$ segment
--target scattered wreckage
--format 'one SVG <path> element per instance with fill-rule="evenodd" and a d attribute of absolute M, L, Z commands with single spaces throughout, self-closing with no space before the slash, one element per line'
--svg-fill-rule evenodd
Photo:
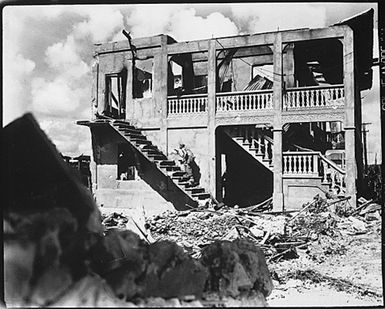
<path fill-rule="evenodd" d="M 143 227 L 130 217 L 117 213 L 101 215 L 90 192 L 82 185 L 81 181 L 67 165 L 31 115 L 27 114 L 13 122 L 3 130 L 6 144 L 4 175 L 7 179 L 5 192 L 7 201 L 4 213 L 4 241 L 5 301 L 7 306 L 118 306 L 122 307 L 153 306 L 267 306 L 266 299 L 273 289 L 274 272 L 269 271 L 268 266 L 286 259 L 298 258 L 297 250 L 304 249 L 309 256 L 318 263 L 322 263 L 325 256 L 345 253 L 344 236 L 360 235 L 374 229 L 380 229 L 382 207 L 371 200 L 359 199 L 360 206 L 354 209 L 349 204 L 349 197 L 332 197 L 328 199 L 318 196 L 295 212 L 269 213 L 271 199 L 258 205 L 246 208 L 230 208 L 222 204 L 208 205 L 185 211 L 170 211 L 147 219 Z M 314 279 L 317 274 L 304 271 L 291 274 L 294 278 L 310 277 Z M 133 223 L 139 234 L 129 231 Z M 335 283 L 349 287 L 345 281 Z"/>

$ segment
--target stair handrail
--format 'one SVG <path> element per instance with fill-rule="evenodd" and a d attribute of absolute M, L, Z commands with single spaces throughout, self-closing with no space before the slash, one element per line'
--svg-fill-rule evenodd
<path fill-rule="evenodd" d="M 346 173 L 346 171 L 342 169 L 332 161 L 325 156 L 319 152 L 319 156 L 321 159 L 322 160 L 327 163 L 336 170 L 340 173 L 345 175 Z"/>
<path fill-rule="evenodd" d="M 334 168 L 334 169 L 343 174 L 346 174 L 346 171 L 341 168 L 332 161 L 322 154 L 322 153 L 318 151 L 320 159 L 324 161 Z M 309 149 L 295 144 L 291 144 L 295 147 L 303 151 L 310 152 L 314 152 L 314 150 Z"/>

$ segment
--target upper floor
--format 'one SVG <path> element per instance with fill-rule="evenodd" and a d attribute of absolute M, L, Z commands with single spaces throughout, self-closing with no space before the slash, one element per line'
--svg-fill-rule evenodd
<path fill-rule="evenodd" d="M 177 42 L 169 36 L 162 35 L 97 45 L 95 52 L 95 62 L 93 68 L 93 116 L 99 115 L 128 120 L 143 128 L 182 126 L 204 126 L 214 119 L 216 125 L 267 123 L 278 125 L 289 122 L 340 121 L 354 126 L 355 110 L 360 109 L 359 91 L 371 88 L 371 81 L 373 12 L 369 11 L 364 14 L 329 27 L 318 29 L 299 29 L 184 42 Z"/>

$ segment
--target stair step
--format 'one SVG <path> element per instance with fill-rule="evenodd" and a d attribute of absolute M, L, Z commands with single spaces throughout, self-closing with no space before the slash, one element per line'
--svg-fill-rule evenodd
<path fill-rule="evenodd" d="M 187 191 L 191 191 L 191 194 L 201 193 L 205 192 L 205 189 L 201 187 L 192 187 L 184 189 Z"/>
<path fill-rule="evenodd" d="M 123 130 L 127 129 L 132 130 L 138 130 L 138 129 L 131 125 L 127 124 L 113 124 L 113 126 L 119 130 Z"/>
<path fill-rule="evenodd" d="M 118 130 L 122 132 L 127 133 L 142 134 L 142 132 L 134 127 L 130 128 L 124 127 L 122 128 L 118 128 Z"/>
<path fill-rule="evenodd" d="M 190 177 L 188 176 L 183 176 L 180 180 L 180 182 L 188 182 L 190 179 Z"/>
<path fill-rule="evenodd" d="M 152 160 L 155 161 L 162 161 L 167 159 L 167 157 L 165 155 L 161 154 L 150 154 L 146 155 Z"/>
<path fill-rule="evenodd" d="M 154 146 L 150 148 L 145 147 L 147 146 L 146 144 L 144 148 L 143 146 L 142 152 L 143 152 L 147 154 L 163 154 Z"/>
<path fill-rule="evenodd" d="M 164 160 L 160 162 L 160 166 L 175 166 L 175 162 L 171 160 Z"/>
<path fill-rule="evenodd" d="M 137 139 L 145 139 L 147 138 L 143 135 L 134 133 L 126 133 L 125 131 L 124 136 L 131 138 L 130 139 L 132 138 Z"/>
<path fill-rule="evenodd" d="M 131 138 L 130 141 L 135 143 L 138 144 L 143 144 L 150 145 L 151 143 L 152 142 L 145 139 Z"/>
<path fill-rule="evenodd" d="M 162 170 L 166 170 L 167 172 L 172 171 L 177 171 L 181 169 L 177 166 L 169 166 L 165 165 L 167 166 L 159 166 Z"/>
<path fill-rule="evenodd" d="M 193 194 L 191 195 L 195 198 L 199 198 L 197 199 L 201 200 L 205 199 L 210 198 L 210 194 L 208 193 L 195 193 L 197 194 Z"/>
<path fill-rule="evenodd" d="M 113 120 L 113 124 L 121 124 L 125 125 L 126 124 L 131 124 L 127 121 L 121 120 Z"/>
<path fill-rule="evenodd" d="M 177 171 L 172 174 L 173 177 L 179 176 L 179 177 L 187 175 L 185 174 L 187 173 L 181 170 L 179 171 Z"/>

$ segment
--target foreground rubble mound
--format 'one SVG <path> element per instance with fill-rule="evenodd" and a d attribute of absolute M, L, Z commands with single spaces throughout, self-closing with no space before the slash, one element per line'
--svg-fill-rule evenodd
<path fill-rule="evenodd" d="M 271 278 L 262 252 L 251 242 L 221 242 L 207 246 L 205 255 L 200 259 L 194 259 L 181 247 L 170 239 L 151 243 L 142 239 L 136 234 L 126 228 L 129 221 L 126 217 L 116 214 L 103 219 L 90 193 L 65 162 L 31 115 L 25 115 L 4 128 L 6 151 L 3 177 L 10 180 L 5 188 L 8 195 L 4 212 L 4 239 L 5 305 L 13 307 L 64 307 L 105 307 L 198 306 L 209 305 L 237 306 L 242 305 L 266 306 L 265 298 L 272 290 Z M 218 259 L 222 260 L 220 273 L 216 272 Z M 21 194 L 16 195 L 16 186 L 20 183 Z M 19 183 L 13 174 L 24 176 Z M 247 294 L 242 300 L 236 299 L 242 293 Z M 48 171 L 41 172 L 41 166 L 49 167 Z M 22 150 L 34 148 L 29 154 Z M 222 287 L 223 279 L 227 283 Z"/>

